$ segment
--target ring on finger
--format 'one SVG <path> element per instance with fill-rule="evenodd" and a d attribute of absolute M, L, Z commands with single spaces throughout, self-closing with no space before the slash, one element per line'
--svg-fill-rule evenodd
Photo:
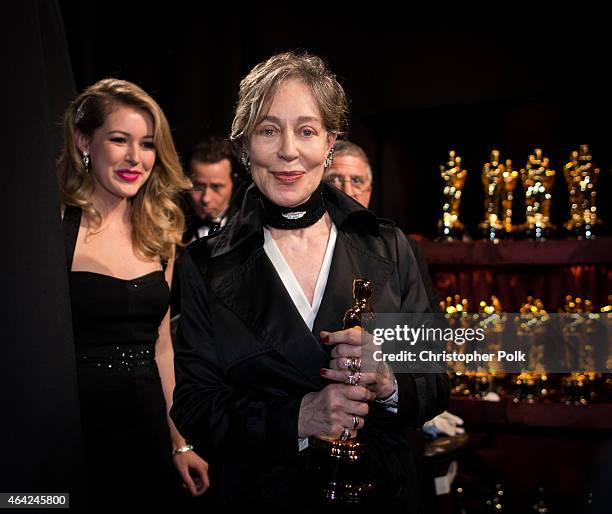
<path fill-rule="evenodd" d="M 358 416 L 353 414 L 353 425 L 352 429 L 355 430 L 357 430 L 359 424 L 359 420 Z"/>
<path fill-rule="evenodd" d="M 357 357 L 351 357 L 346 360 L 347 369 L 348 369 L 353 372 L 359 372 L 361 369 L 362 361 L 361 363 L 361 358 Z"/>
<path fill-rule="evenodd" d="M 344 428 L 339 438 L 340 441 L 345 441 L 349 439 L 350 437 L 350 433 L 349 429 L 345 428 Z"/>
<path fill-rule="evenodd" d="M 360 372 L 354 373 L 356 372 L 352 372 L 348 375 L 346 384 L 351 386 L 358 385 L 361 378 L 361 374 Z"/>

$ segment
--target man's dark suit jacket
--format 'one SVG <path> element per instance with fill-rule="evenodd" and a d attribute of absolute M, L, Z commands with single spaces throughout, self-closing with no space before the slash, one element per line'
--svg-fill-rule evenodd
<path fill-rule="evenodd" d="M 182 285 L 182 315 L 175 344 L 176 387 L 171 415 L 180 431 L 188 440 L 200 445 L 211 462 L 213 485 L 222 505 L 231 510 L 256 503 L 273 506 L 302 505 L 297 470 L 299 461 L 297 424 L 301 400 L 305 394 L 322 389 L 328 383 L 318 372 L 330 362 L 329 349 L 320 343 L 319 330 L 337 331 L 342 328 L 342 315 L 352 304 L 352 282 L 355 277 L 366 277 L 374 283 L 373 306 L 375 312 L 430 312 L 428 300 L 410 245 L 400 230 L 376 217 L 342 192 L 325 184 L 324 192 L 328 213 L 339 231 L 327 284 L 312 333 L 305 324 L 263 248 L 263 230 L 259 192 L 254 186 L 247 192 L 240 212 L 219 232 L 195 242 L 189 247 L 178 266 Z M 391 412 L 378 402 L 372 402 L 362 434 L 370 443 L 375 460 L 380 463 L 385 482 L 394 486 L 389 502 L 408 513 L 415 502 L 416 476 L 409 440 L 411 431 L 446 408 L 449 392 L 447 376 L 398 374 L 399 406 L 397 413 Z"/>

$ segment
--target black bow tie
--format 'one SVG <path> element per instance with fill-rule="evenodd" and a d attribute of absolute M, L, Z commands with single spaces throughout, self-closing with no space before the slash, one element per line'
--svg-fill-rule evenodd
<path fill-rule="evenodd" d="M 199 230 L 201 228 L 205 228 L 205 227 L 209 229 L 209 234 L 218 230 L 221 226 L 221 222 L 209 219 L 202 219 L 198 217 L 193 224 L 194 232 Z"/>

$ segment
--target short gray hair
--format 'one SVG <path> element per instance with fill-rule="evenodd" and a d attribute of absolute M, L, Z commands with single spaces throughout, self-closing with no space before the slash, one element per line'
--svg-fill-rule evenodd
<path fill-rule="evenodd" d="M 240 83 L 239 94 L 231 129 L 230 139 L 234 142 L 239 155 L 245 151 L 247 142 L 260 119 L 265 104 L 274 94 L 281 83 L 289 78 L 298 78 L 304 81 L 311 89 L 319 107 L 326 130 L 339 136 L 345 135 L 347 127 L 348 103 L 344 90 L 322 59 L 308 53 L 285 52 L 275 55 L 256 65 Z"/>
<path fill-rule="evenodd" d="M 366 166 L 366 172 L 370 183 L 372 183 L 373 177 L 370 163 L 366 153 L 359 145 L 347 140 L 338 140 L 334 146 L 334 157 L 345 155 L 349 155 L 361 159 Z"/>

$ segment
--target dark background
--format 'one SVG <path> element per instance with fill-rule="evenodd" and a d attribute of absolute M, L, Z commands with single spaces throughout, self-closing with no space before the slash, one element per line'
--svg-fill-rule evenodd
<path fill-rule="evenodd" d="M 194 139 L 209 131 L 228 135 L 240 78 L 254 65 L 275 52 L 303 48 L 325 58 L 344 86 L 351 101 L 351 138 L 366 148 L 375 170 L 375 187 L 372 208 L 382 216 L 395 220 L 405 231 L 433 237 L 441 213 L 439 165 L 446 161 L 448 149 L 456 149 L 469 173 L 462 203 L 462 217 L 473 236 L 483 213 L 480 172 L 492 149 L 500 148 L 502 159 L 512 158 L 515 169 L 523 166 L 533 149 L 541 146 L 557 173 L 553 199 L 553 222 L 560 223 L 568 219 L 567 188 L 561 172 L 571 150 L 584 143 L 589 144 L 595 161 L 602 169 L 599 209 L 604 220 L 610 221 L 610 208 L 604 197 L 609 193 L 611 157 L 608 142 L 612 108 L 607 80 L 610 43 L 601 14 L 576 7 L 553 18 L 550 12 L 450 12 L 424 13 L 386 8 L 357 10 L 335 7 L 314 10 L 306 6 L 246 8 L 215 6 L 215 14 L 201 4 L 182 2 L 156 4 L 140 2 L 122 3 L 120 9 L 108 9 L 106 4 L 90 0 L 78 2 L 61 0 L 59 4 L 63 17 L 78 90 L 106 76 L 115 76 L 136 82 L 155 96 L 168 116 L 180 151 L 184 153 Z M 517 204 L 515 223 L 525 218 Z"/>
<path fill-rule="evenodd" d="M 558 21 L 531 11 L 523 16 L 485 11 L 460 19 L 446 9 L 427 16 L 405 9 L 401 14 L 385 6 L 364 6 L 362 11 L 307 5 L 282 5 L 273 9 L 246 10 L 236 4 L 210 12 L 204 7 L 185 1 L 156 6 L 151 2 L 127 2 L 24 0 L 4 6 L 0 22 L 2 123 L 0 127 L 3 155 L 0 215 L 5 228 L 0 263 L 0 325 L 4 336 L 0 372 L 2 406 L 0 483 L 4 492 L 79 491 L 80 433 L 69 297 L 65 258 L 54 162 L 61 140 L 61 115 L 76 92 L 101 78 L 112 75 L 137 82 L 158 99 L 173 126 L 178 147 L 183 153 L 191 141 L 209 130 L 227 134 L 240 78 L 256 63 L 275 52 L 301 47 L 326 58 L 343 83 L 352 101 L 352 138 L 369 151 L 376 175 L 373 208 L 408 231 L 433 235 L 440 212 L 438 168 L 451 148 L 457 149 L 470 173 L 462 205 L 464 222 L 473 230 L 481 216 L 480 168 L 494 145 L 520 166 L 535 146 L 541 145 L 558 171 L 576 145 L 587 142 L 603 172 L 599 206 L 604 220 L 611 225 L 609 193 L 611 154 L 608 143 L 611 108 L 608 83 L 609 51 L 607 17 L 579 5 Z M 554 222 L 567 218 L 565 181 L 558 177 L 554 193 Z"/>

